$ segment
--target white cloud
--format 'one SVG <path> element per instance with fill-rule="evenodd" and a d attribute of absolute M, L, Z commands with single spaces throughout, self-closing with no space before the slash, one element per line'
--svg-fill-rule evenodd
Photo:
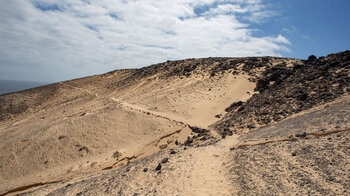
<path fill-rule="evenodd" d="M 281 35 L 271 35 L 267 37 L 257 37 L 252 34 L 255 29 L 249 29 L 249 23 L 240 21 L 240 16 L 250 22 L 260 22 L 274 15 L 260 0 L 165 0 L 161 1 L 145 0 L 86 0 L 82 1 L 72 0 L 0 0 L 0 78 L 45 81 L 55 81 L 106 72 L 115 69 L 145 66 L 170 59 L 179 59 L 197 57 L 222 56 L 234 56 L 279 55 L 283 51 L 288 51 L 289 41 Z"/>

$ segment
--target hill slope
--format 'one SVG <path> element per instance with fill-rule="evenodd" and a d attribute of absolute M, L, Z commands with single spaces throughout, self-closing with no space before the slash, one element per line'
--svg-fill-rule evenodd
<path fill-rule="evenodd" d="M 231 177 L 236 171 L 229 163 L 233 161 L 239 161 L 233 165 L 244 164 L 244 159 L 238 154 L 231 155 L 230 147 L 239 145 L 243 140 L 237 134 L 248 136 L 261 131 L 256 128 L 278 122 L 292 115 L 341 98 L 341 102 L 348 106 L 349 84 L 350 51 L 316 59 L 303 60 L 268 57 L 191 59 L 179 61 L 171 61 L 139 69 L 127 70 L 119 70 L 105 74 L 58 83 L 29 90 L 0 96 L 0 192 L 30 191 L 30 188 L 37 189 L 34 195 L 52 192 L 53 194 L 72 193 L 87 187 L 84 193 L 100 193 L 111 194 L 118 190 L 121 195 L 137 193 L 146 194 L 156 190 L 160 194 L 174 194 L 215 193 L 219 187 L 225 187 L 220 194 L 240 193 L 240 184 Z M 334 130 L 344 129 L 344 136 L 334 144 L 348 140 L 347 130 L 349 121 L 347 112 L 343 111 L 340 123 Z M 166 170 L 162 169 L 160 175 L 153 171 L 163 156 L 172 156 Z M 276 132 L 284 124 L 277 123 L 275 128 L 270 128 L 265 135 L 274 134 L 284 138 L 283 132 Z M 342 154 L 344 162 L 339 165 L 341 171 L 349 165 L 347 155 Z M 107 186 L 96 187 L 88 184 L 97 180 Z M 320 139 L 315 139 L 315 144 L 325 145 Z M 245 180 L 245 174 L 234 174 Z M 349 146 L 344 145 L 339 147 L 341 151 Z M 168 155 L 171 148 L 177 153 Z M 265 190 L 252 187 L 251 191 Z M 146 166 L 151 172 L 142 172 Z M 340 112 L 336 110 L 332 110 L 332 115 Z M 295 128 L 291 128 L 288 132 L 289 136 Z M 252 157 L 257 156 L 253 148 Z M 327 153 L 311 159 L 318 159 Z M 110 183 L 112 178 L 117 184 Z M 341 184 L 345 178 L 341 176 Z M 179 191 L 175 187 L 183 187 Z"/>
<path fill-rule="evenodd" d="M 23 195 L 39 195 L 43 194 L 56 195 L 78 194 L 85 195 L 220 195 L 262 195 L 297 194 L 304 195 L 308 194 L 317 195 L 347 195 L 349 188 L 349 155 L 350 124 L 349 120 L 350 114 L 350 99 L 346 98 L 321 108 L 309 110 L 302 115 L 293 117 L 238 138 L 234 136 L 226 138 L 213 145 L 189 146 L 175 148 L 175 155 L 166 150 L 138 160 L 118 169 L 102 174 L 69 183 L 59 183 L 49 186 L 45 186 L 35 191 L 29 192 Z M 163 164 L 161 170 L 155 170 L 159 163 Z M 164 158 L 168 158 L 167 162 L 163 163 Z M 148 169 L 145 173 L 144 167 Z M 307 134 L 303 136 L 305 130 Z"/>

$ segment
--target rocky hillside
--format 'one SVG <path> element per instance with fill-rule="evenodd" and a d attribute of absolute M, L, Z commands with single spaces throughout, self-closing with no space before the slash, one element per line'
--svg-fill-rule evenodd
<path fill-rule="evenodd" d="M 234 102 L 227 110 L 228 112 L 223 119 L 216 123 L 213 127 L 218 130 L 224 135 L 232 133 L 230 132 L 241 133 L 246 129 L 253 129 L 257 127 L 279 121 L 291 115 L 302 111 L 331 101 L 337 98 L 350 93 L 350 50 L 345 52 L 329 55 L 325 57 L 316 58 L 315 56 L 311 56 L 306 60 L 300 62 L 289 67 L 282 63 L 273 67 L 267 67 L 262 74 L 257 80 L 255 91 L 260 92 L 253 95 L 250 99 L 245 102 Z"/>
<path fill-rule="evenodd" d="M 56 83 L 15 93 L 12 93 L 0 96 L 0 121 L 25 113 L 30 108 L 34 109 L 39 106 L 45 106 L 52 97 L 58 94 L 63 84 L 69 84 L 81 88 L 89 89 L 94 92 L 103 94 L 112 92 L 119 90 L 127 89 L 131 86 L 138 84 L 145 79 L 153 79 L 170 80 L 176 78 L 184 79 L 192 76 L 197 77 L 209 77 L 218 80 L 226 73 L 230 73 L 234 76 L 238 76 L 244 74 L 249 76 L 249 81 L 256 82 L 264 70 L 274 67 L 281 67 L 291 66 L 295 64 L 300 64 L 302 60 L 274 57 L 252 57 L 248 58 L 216 58 L 194 59 L 190 59 L 175 61 L 169 61 L 162 63 L 153 65 L 138 69 L 122 70 L 116 70 L 105 74 L 68 81 L 61 83 Z M 68 97 L 64 102 L 69 102 L 73 99 L 78 99 L 78 97 Z"/>

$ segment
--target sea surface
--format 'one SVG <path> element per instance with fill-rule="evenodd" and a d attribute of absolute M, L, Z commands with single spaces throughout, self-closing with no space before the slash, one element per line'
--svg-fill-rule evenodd
<path fill-rule="evenodd" d="M 4 80 L 0 80 L 0 95 L 9 93 L 19 91 L 28 89 L 44 85 L 48 84 L 49 83 L 39 82 L 21 81 Z"/>

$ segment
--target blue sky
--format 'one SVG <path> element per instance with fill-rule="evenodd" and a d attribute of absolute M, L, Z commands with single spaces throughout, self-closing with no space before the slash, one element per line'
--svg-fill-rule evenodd
<path fill-rule="evenodd" d="M 311 54 L 321 56 L 349 49 L 349 41 L 350 27 L 347 23 L 349 16 L 350 1 L 346 0 L 166 0 L 159 1 L 149 0 L 136 0 L 130 1 L 118 0 L 0 0 L 0 79 L 28 81 L 54 82 L 103 73 L 116 69 L 135 68 L 174 59 L 195 58 L 215 56 L 237 57 L 250 56 L 280 56 L 305 59 Z"/>
<path fill-rule="evenodd" d="M 273 10 L 277 11 L 278 13 L 277 17 L 274 17 L 265 23 L 260 24 L 253 27 L 261 30 L 261 35 L 281 33 L 283 35 L 291 42 L 290 48 L 290 52 L 282 52 L 282 55 L 286 57 L 301 58 L 305 59 L 308 55 L 313 54 L 321 56 L 350 49 L 350 24 L 349 26 L 350 15 L 349 11 L 350 5 L 350 1 L 346 0 L 321 0 L 317 1 L 311 0 L 270 0 L 265 2 L 271 5 Z"/>

